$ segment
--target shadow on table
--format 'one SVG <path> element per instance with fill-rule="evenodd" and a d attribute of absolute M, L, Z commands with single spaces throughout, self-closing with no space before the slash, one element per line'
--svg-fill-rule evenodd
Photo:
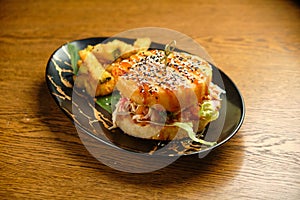
<path fill-rule="evenodd" d="M 292 3 L 292 5 L 296 5 L 296 6 L 300 7 L 300 4 L 299 0 L 290 0 L 288 1 Z"/>

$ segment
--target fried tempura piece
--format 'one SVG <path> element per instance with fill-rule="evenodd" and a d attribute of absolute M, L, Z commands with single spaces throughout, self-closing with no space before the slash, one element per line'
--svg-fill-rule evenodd
<path fill-rule="evenodd" d="M 139 51 L 148 49 L 151 43 L 150 38 L 140 38 L 135 41 L 134 45 L 131 45 L 117 39 L 107 43 L 103 44 L 98 44 L 94 46 L 89 45 L 84 49 L 79 51 L 80 60 L 78 61 L 79 71 L 76 80 L 77 87 L 84 88 L 90 96 L 103 96 L 112 93 L 116 83 L 116 81 L 111 73 L 113 66 L 109 65 L 117 59 L 126 58 Z"/>

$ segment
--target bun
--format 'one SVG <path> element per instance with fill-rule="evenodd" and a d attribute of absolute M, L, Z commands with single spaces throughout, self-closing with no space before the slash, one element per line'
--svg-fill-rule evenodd
<path fill-rule="evenodd" d="M 135 137 L 147 139 L 162 140 L 166 140 L 181 139 L 189 137 L 186 131 L 178 127 L 174 126 L 159 125 L 147 123 L 143 124 L 144 123 L 135 123 L 131 116 L 129 115 L 118 115 L 116 119 L 116 124 L 123 132 L 127 134 Z M 199 130 L 203 130 L 205 127 L 209 122 L 205 122 L 201 121 L 197 126 L 197 121 L 193 120 L 193 127 L 197 127 L 199 124 L 198 130 L 193 130 L 196 132 Z"/>

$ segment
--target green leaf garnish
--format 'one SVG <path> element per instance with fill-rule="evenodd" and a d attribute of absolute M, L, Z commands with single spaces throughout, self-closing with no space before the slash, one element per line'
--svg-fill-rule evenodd
<path fill-rule="evenodd" d="M 172 125 L 176 126 L 185 130 L 188 134 L 191 139 L 196 142 L 209 146 L 213 146 L 218 143 L 214 142 L 210 142 L 200 139 L 196 137 L 196 133 L 193 130 L 193 126 L 192 122 L 174 122 Z"/>
<path fill-rule="evenodd" d="M 79 50 L 76 46 L 69 43 L 68 43 L 67 47 L 71 58 L 71 65 L 73 69 L 73 72 L 76 76 L 78 72 L 78 67 L 77 63 L 80 58 L 78 53 L 79 51 Z"/>
<path fill-rule="evenodd" d="M 199 117 L 205 118 L 206 120 L 211 121 L 212 121 L 218 118 L 219 114 L 218 110 L 213 107 L 212 102 L 213 101 L 208 100 L 204 100 L 200 108 L 199 113 Z"/>
<path fill-rule="evenodd" d="M 96 103 L 105 110 L 111 114 L 112 114 L 112 113 L 115 108 L 114 108 L 116 104 L 119 100 L 121 96 L 120 96 L 119 92 L 115 92 L 109 95 L 103 96 L 97 98 Z"/>
<path fill-rule="evenodd" d="M 162 59 L 164 62 L 166 68 L 167 66 L 167 58 L 170 54 L 171 53 L 175 50 L 176 46 L 176 41 L 174 40 L 169 43 L 165 45 L 164 51 L 165 55 Z"/>

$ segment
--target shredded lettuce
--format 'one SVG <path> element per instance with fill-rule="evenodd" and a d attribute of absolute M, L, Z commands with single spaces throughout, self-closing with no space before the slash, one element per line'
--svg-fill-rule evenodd
<path fill-rule="evenodd" d="M 187 132 L 189 136 L 193 141 L 198 142 L 205 145 L 209 146 L 213 146 L 217 143 L 215 142 L 210 142 L 200 139 L 196 137 L 196 133 L 193 130 L 193 126 L 192 122 L 174 122 L 172 125 L 176 126 L 183 129 Z"/>
<path fill-rule="evenodd" d="M 200 108 L 199 112 L 199 116 L 203 118 L 208 121 L 212 121 L 217 119 L 219 115 L 219 113 L 218 109 L 215 108 L 213 104 L 213 101 L 207 100 L 203 102 Z"/>
<path fill-rule="evenodd" d="M 79 51 L 79 50 L 76 46 L 69 43 L 68 43 L 67 47 L 71 58 L 71 65 L 73 69 L 73 72 L 76 76 L 78 72 L 78 67 L 77 63 L 80 58 L 78 53 Z"/>

